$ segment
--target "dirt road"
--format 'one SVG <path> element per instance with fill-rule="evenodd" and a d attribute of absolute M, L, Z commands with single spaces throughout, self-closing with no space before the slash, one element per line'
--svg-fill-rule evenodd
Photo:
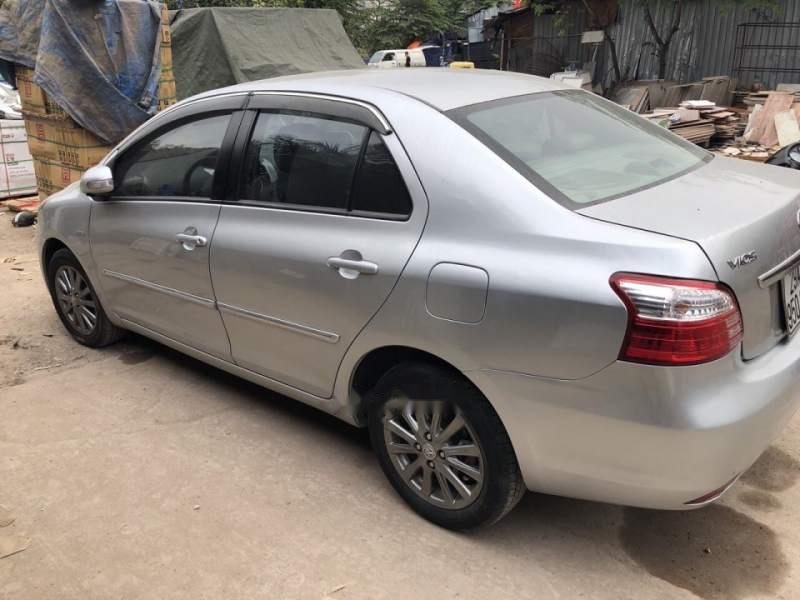
<path fill-rule="evenodd" d="M 392 491 L 372 457 L 366 435 L 331 418 L 137 337 L 101 352 L 71 343 L 54 314 L 41 279 L 33 242 L 34 229 L 13 230 L 7 214 L 0 213 L 0 551 L 20 550 L 0 560 L 0 599 L 22 599 L 300 599 L 598 598 L 602 599 L 741 598 L 800 598 L 800 417 L 720 503 L 698 511 L 681 513 L 647 511 L 531 494 L 498 526 L 474 533 L 456 534 L 435 528 L 413 515 Z"/>

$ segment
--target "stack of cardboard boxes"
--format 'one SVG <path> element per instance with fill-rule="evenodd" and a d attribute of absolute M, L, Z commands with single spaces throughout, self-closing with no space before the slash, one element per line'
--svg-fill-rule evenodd
<path fill-rule="evenodd" d="M 171 32 L 170 32 L 168 11 L 165 3 L 161 12 L 161 48 L 160 52 L 161 62 L 161 72 L 158 89 L 158 110 L 160 111 L 176 103 L 176 87 L 173 69 L 171 41 Z"/>
<path fill-rule="evenodd" d="M 17 67 L 17 84 L 19 89 L 30 152 L 33 157 L 40 200 L 78 180 L 84 171 L 97 163 L 110 151 L 111 147 L 72 120 L 33 80 L 34 71 L 27 68 Z"/>
<path fill-rule="evenodd" d="M 34 70 L 17 66 L 17 79 L 30 152 L 32 156 L 40 198 L 42 200 L 78 180 L 84 171 L 99 162 L 113 148 L 79 125 L 33 81 Z M 165 5 L 162 11 L 161 42 L 161 55 L 162 69 L 158 87 L 160 111 L 176 102 L 175 82 L 172 67 L 171 42 L 167 12 Z"/>
<path fill-rule="evenodd" d="M 0 119 L 0 200 L 7 198 L 36 194 L 36 184 L 31 155 L 27 145 L 24 125 L 22 120 Z"/>

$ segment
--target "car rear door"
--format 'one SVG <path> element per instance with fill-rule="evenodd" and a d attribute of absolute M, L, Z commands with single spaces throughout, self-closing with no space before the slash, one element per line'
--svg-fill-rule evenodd
<path fill-rule="evenodd" d="M 237 139 L 239 178 L 222 210 L 212 246 L 211 273 L 220 311 L 230 337 L 233 359 L 240 366 L 323 398 L 331 395 L 338 367 L 347 348 L 389 295 L 419 239 L 427 213 L 427 200 L 400 143 L 379 114 L 359 103 L 314 97 L 265 94 L 253 98 Z"/>
<path fill-rule="evenodd" d="M 124 320 L 218 357 L 230 360 L 230 346 L 216 304 L 209 271 L 209 251 L 220 210 L 221 194 L 215 190 L 225 190 L 224 174 L 242 112 L 235 109 L 242 105 L 242 98 L 200 103 L 201 108 L 178 109 L 173 118 L 158 119 L 158 125 L 147 130 L 140 139 L 122 150 L 113 160 L 115 190 L 109 197 L 95 198 L 91 211 L 90 236 L 93 257 L 96 262 L 109 308 Z"/>

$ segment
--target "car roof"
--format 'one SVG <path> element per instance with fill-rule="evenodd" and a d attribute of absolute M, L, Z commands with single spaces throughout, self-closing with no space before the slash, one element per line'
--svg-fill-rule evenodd
<path fill-rule="evenodd" d="M 235 92 L 283 91 L 308 92 L 343 96 L 368 102 L 376 101 L 388 91 L 416 99 L 442 111 L 498 99 L 540 92 L 569 89 L 564 85 L 549 79 L 530 75 L 492 70 L 476 69 L 453 69 L 444 67 L 376 69 L 366 68 L 360 69 L 321 72 L 280 77 L 244 83 L 202 94 L 204 96 Z"/>

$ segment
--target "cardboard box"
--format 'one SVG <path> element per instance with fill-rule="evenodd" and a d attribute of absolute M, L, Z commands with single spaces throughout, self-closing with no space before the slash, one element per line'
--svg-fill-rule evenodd
<path fill-rule="evenodd" d="M 170 46 L 164 46 L 162 45 L 160 49 L 160 61 L 162 77 L 166 73 L 171 73 L 172 69 L 172 50 Z"/>
<path fill-rule="evenodd" d="M 44 90 L 33 81 L 34 71 L 31 69 L 17 65 L 16 70 L 16 74 L 18 89 L 23 110 L 35 114 L 61 119 L 65 119 L 69 118 L 66 112 L 45 93 Z"/>
<path fill-rule="evenodd" d="M 94 135 L 81 127 L 71 119 L 63 120 L 39 117 L 26 112 L 25 117 L 25 128 L 28 138 L 28 143 L 31 153 L 34 157 L 82 169 L 86 169 L 99 163 L 112 148 Z"/>
<path fill-rule="evenodd" d="M 161 111 L 177 102 L 176 93 L 176 87 L 174 77 L 170 76 L 171 77 L 163 77 L 159 80 L 158 93 L 158 111 Z"/>
<path fill-rule="evenodd" d="M 29 151 L 23 123 L 19 120 L 0 120 L 0 198 L 36 194 L 36 181 L 32 157 Z"/>
<path fill-rule="evenodd" d="M 167 5 L 165 3 L 161 5 L 161 46 L 171 46 L 171 32 L 169 22 L 169 17 Z"/>
<path fill-rule="evenodd" d="M 44 192 L 44 197 L 62 189 L 75 182 L 80 180 L 81 175 L 85 170 L 42 159 L 36 158 L 33 160 L 36 177 L 36 181 L 41 197 Z"/>
<path fill-rule="evenodd" d="M 171 47 L 162 45 L 160 50 L 161 56 L 161 73 L 158 88 L 158 111 L 161 111 L 177 102 L 176 86 L 172 64 L 172 58 Z"/>

